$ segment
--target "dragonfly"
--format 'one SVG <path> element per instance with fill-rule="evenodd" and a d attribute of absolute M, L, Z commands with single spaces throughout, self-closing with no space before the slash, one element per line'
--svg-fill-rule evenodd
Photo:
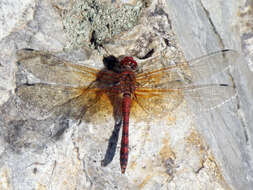
<path fill-rule="evenodd" d="M 104 69 L 97 69 L 87 66 L 70 62 L 49 53 L 32 49 L 21 49 L 17 51 L 18 67 L 40 80 L 36 82 L 29 82 L 28 80 L 17 86 L 16 91 L 16 95 L 23 101 L 45 113 L 67 113 L 69 117 L 79 120 L 84 120 L 93 122 L 98 121 L 102 121 L 106 117 L 113 117 L 117 121 L 121 121 L 123 124 L 120 153 L 120 162 L 121 172 L 125 173 L 128 161 L 129 131 L 129 118 L 142 118 L 148 116 L 155 118 L 161 118 L 175 110 L 183 101 L 185 97 L 188 103 L 197 110 L 203 110 L 211 108 L 220 104 L 232 97 L 235 93 L 234 87 L 228 84 L 213 83 L 209 84 L 199 84 L 197 83 L 209 78 L 233 65 L 238 55 L 236 51 L 227 49 L 211 53 L 207 55 L 188 61 L 178 62 L 174 64 L 168 65 L 152 61 L 152 59 L 138 63 L 132 56 L 122 56 L 116 57 L 112 55 L 104 57 Z"/>

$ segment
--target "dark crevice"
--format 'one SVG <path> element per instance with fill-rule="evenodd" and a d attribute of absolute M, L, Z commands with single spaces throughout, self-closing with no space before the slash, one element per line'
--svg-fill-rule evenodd
<path fill-rule="evenodd" d="M 142 57 L 139 57 L 139 59 L 146 59 L 152 56 L 154 52 L 155 52 L 153 48 L 149 51 L 148 52 L 148 53 Z"/>
<path fill-rule="evenodd" d="M 150 16 L 158 16 L 156 15 L 162 16 L 166 16 L 168 22 L 170 27 L 170 29 L 172 29 L 171 24 L 171 20 L 169 19 L 169 15 L 165 12 L 163 8 L 157 5 L 156 6 L 154 12 L 152 12 Z"/>
<path fill-rule="evenodd" d="M 168 39 L 164 38 L 163 39 L 165 43 L 168 47 L 171 46 L 171 45 Z"/>
<path fill-rule="evenodd" d="M 221 44 L 222 48 L 224 48 L 225 47 L 222 39 L 215 26 L 210 16 L 210 15 L 209 11 L 205 8 L 201 0 L 200 1 L 199 0 L 200 4 L 204 11 L 208 19 L 210 24 L 211 24 L 213 30 L 218 39 L 220 44 Z"/>
<path fill-rule="evenodd" d="M 246 144 L 249 145 L 249 137 L 247 129 L 247 125 L 245 119 L 242 114 L 243 113 L 238 112 L 238 117 L 241 122 L 243 129 L 243 130 L 245 141 Z M 240 110 L 241 108 L 240 103 L 238 97 L 237 99 L 237 110 Z"/>
<path fill-rule="evenodd" d="M 195 174 L 199 174 L 199 172 L 203 169 L 204 169 L 203 163 L 200 168 L 199 167 L 197 171 L 195 171 Z"/>
<path fill-rule="evenodd" d="M 65 117 L 61 117 L 59 121 L 59 128 L 53 136 L 54 141 L 55 140 L 59 140 L 64 133 L 69 127 L 69 120 Z"/>
<path fill-rule="evenodd" d="M 94 45 L 94 49 L 99 49 L 97 48 L 103 46 L 97 42 L 96 33 L 97 32 L 93 31 L 92 32 L 90 40 L 91 45 Z"/>

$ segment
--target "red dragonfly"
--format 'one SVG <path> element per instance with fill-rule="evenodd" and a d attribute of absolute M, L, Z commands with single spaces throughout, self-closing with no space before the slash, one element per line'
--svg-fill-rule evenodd
<path fill-rule="evenodd" d="M 128 141 L 129 117 L 139 118 L 151 113 L 156 117 L 161 117 L 175 110 L 181 103 L 185 97 L 196 110 L 207 109 L 222 103 L 236 94 L 233 87 L 227 84 L 197 84 L 195 83 L 209 78 L 214 74 L 220 72 L 230 66 L 237 55 L 236 51 L 230 50 L 224 50 L 217 52 L 189 61 L 179 63 L 169 66 L 165 66 L 159 63 L 153 63 L 151 59 L 148 61 L 137 64 L 133 57 L 118 57 L 111 56 L 104 58 L 105 68 L 100 70 L 68 62 L 46 52 L 38 51 L 30 49 L 22 49 L 17 52 L 18 62 L 19 68 L 32 74 L 41 81 L 37 83 L 30 83 L 27 81 L 17 87 L 16 93 L 21 100 L 25 101 L 30 105 L 41 110 L 46 113 L 68 113 L 68 116 L 77 119 L 83 119 L 87 121 L 102 121 L 105 116 L 114 116 L 114 119 L 123 121 L 123 127 L 120 154 L 120 164 L 122 173 L 125 173 L 128 160 Z"/>

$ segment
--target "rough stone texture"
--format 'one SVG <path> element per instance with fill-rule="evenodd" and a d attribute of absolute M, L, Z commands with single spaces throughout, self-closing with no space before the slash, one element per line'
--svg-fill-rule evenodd
<path fill-rule="evenodd" d="M 237 107 L 233 114 L 229 111 L 215 112 L 211 123 L 206 117 L 199 119 L 198 126 L 206 138 L 222 167 L 224 172 L 223 173 L 227 181 L 236 189 L 250 189 L 252 186 L 252 154 L 251 150 L 252 146 L 251 138 L 252 134 L 251 130 L 252 108 L 252 85 L 249 83 L 252 79 L 246 60 L 237 60 L 239 65 L 234 76 L 234 82 L 238 89 Z M 240 36 L 243 44 L 244 43 L 243 37 L 246 35 L 244 31 L 238 31 L 240 25 L 238 21 L 243 18 L 238 18 L 239 5 L 238 1 L 229 2 L 229 5 L 226 5 L 225 1 L 186 1 L 178 3 L 175 1 L 167 1 L 170 8 L 170 18 L 175 21 L 172 22 L 182 48 L 187 57 L 194 57 L 209 51 L 226 48 L 241 50 L 246 53 L 243 57 L 248 57 L 248 51 L 245 47 L 240 45 Z M 248 1 L 241 4 L 242 8 L 252 10 L 252 2 Z M 252 28 L 247 30 L 248 35 L 252 34 Z M 186 11 L 178 11 L 183 9 Z"/>
<path fill-rule="evenodd" d="M 107 50 L 69 50 L 65 53 L 61 53 L 67 46 L 69 36 L 65 33 L 59 12 L 72 6 L 67 1 L 61 0 L 43 1 L 16 1 L 0 3 L 0 14 L 4 15 L 1 21 L 0 45 L 1 49 L 0 56 L 0 129 L 0 189 L 26 190 L 35 189 L 176 189 L 249 189 L 253 186 L 252 149 L 252 116 L 253 108 L 252 103 L 253 97 L 252 74 L 247 64 L 252 64 L 252 25 L 252 0 L 231 1 L 186 0 L 176 1 L 172 0 L 160 1 L 121 1 L 130 3 L 133 7 L 142 5 L 143 9 L 137 25 L 133 25 L 126 31 L 114 36 L 101 45 Z M 119 128 L 112 119 L 101 125 L 98 121 L 79 124 L 75 121 L 65 117 L 40 119 L 36 114 L 35 110 L 25 110 L 15 98 L 15 84 L 21 82 L 15 75 L 17 71 L 15 51 L 27 47 L 58 53 L 59 57 L 78 63 L 88 64 L 97 68 L 102 66 L 102 56 L 106 51 L 117 56 L 122 54 L 135 56 L 140 63 L 155 58 L 153 64 L 158 64 L 159 60 L 167 64 L 182 60 L 194 58 L 225 48 L 234 49 L 243 55 L 241 59 L 235 60 L 238 67 L 227 71 L 228 75 L 222 74 L 203 82 L 207 83 L 232 81 L 238 91 L 238 95 L 216 109 L 193 116 L 191 109 L 185 102 L 176 110 L 163 120 L 155 120 L 145 117 L 135 121 L 131 119 L 130 134 L 130 157 L 126 174 L 121 176 L 119 162 L 119 146 L 116 142 L 119 136 Z M 122 6 L 120 1 L 105 1 L 101 3 L 110 3 L 114 6 Z M 149 58 L 144 58 L 153 48 L 155 53 Z M 92 38 L 89 34 L 87 39 Z"/>
<path fill-rule="evenodd" d="M 62 18 L 64 27 L 66 32 L 69 36 L 70 45 L 68 46 L 75 47 L 88 47 L 97 49 L 99 45 L 100 46 L 106 41 L 112 38 L 116 35 L 124 31 L 126 31 L 132 28 L 136 25 L 143 7 L 143 3 L 140 1 L 133 6 L 128 4 L 124 4 L 118 7 L 108 2 L 94 1 L 89 0 L 85 1 L 79 0 L 81 1 L 77 1 L 68 9 L 59 8 Z M 90 40 L 91 37 L 94 40 Z"/>

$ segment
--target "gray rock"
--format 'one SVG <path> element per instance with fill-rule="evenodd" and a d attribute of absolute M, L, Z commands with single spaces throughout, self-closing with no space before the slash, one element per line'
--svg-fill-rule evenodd
<path fill-rule="evenodd" d="M 3 17 L 0 38 L 0 162 L 0 189 L 62 189 L 209 189 L 251 189 L 253 173 L 252 162 L 252 101 L 253 92 L 251 71 L 247 64 L 251 64 L 252 36 L 252 1 L 198 1 L 194 0 L 138 1 L 129 0 L 127 5 L 122 5 L 120 1 L 88 1 L 81 7 L 64 0 L 56 1 L 39 0 L 36 4 L 27 0 L 0 3 L 0 13 Z M 44 74 L 31 74 L 24 67 L 23 71 L 16 63 L 16 51 L 23 48 L 31 48 L 45 51 L 58 56 L 61 60 L 95 68 L 102 68 L 102 58 L 109 53 L 117 56 L 132 55 L 144 69 L 154 69 L 162 65 L 174 65 L 181 61 L 189 60 L 224 49 L 236 50 L 241 56 L 232 60 L 231 67 L 227 68 L 216 59 L 206 61 L 214 67 L 215 75 L 206 75 L 206 79 L 197 81 L 204 84 L 225 83 L 236 87 L 237 96 L 226 96 L 226 91 L 221 95 L 228 98 L 215 107 L 213 98 L 203 105 L 210 105 L 208 111 L 195 112 L 199 106 L 183 100 L 180 94 L 172 101 L 157 101 L 153 108 L 161 111 L 149 116 L 137 109 L 132 113 L 140 113 L 137 118 L 130 120 L 130 146 L 128 167 L 125 175 L 121 175 L 119 161 L 119 140 L 120 123 L 115 122 L 112 115 L 105 117 L 105 112 L 95 108 L 80 124 L 71 115 L 79 111 L 78 107 L 72 112 L 68 107 L 62 107 L 55 112 L 46 114 L 36 107 L 38 98 L 44 98 L 41 106 L 50 108 L 61 100 L 60 96 L 55 96 L 50 106 L 49 94 L 33 93 L 34 97 L 24 96 L 27 101 L 35 101 L 32 105 L 26 104 L 15 90 L 17 86 L 42 82 L 50 78 L 55 81 L 68 79 L 68 74 L 55 78 L 52 70 Z M 180 81 L 191 82 L 187 71 L 180 69 L 172 75 Z M 82 12 L 87 8 L 94 21 L 88 19 Z M 68 43 L 77 43 L 73 46 L 85 49 L 71 49 Z M 98 49 L 91 45 L 97 35 L 95 42 L 100 44 Z M 173 87 L 176 83 L 165 83 L 166 87 Z M 172 111 L 168 113 L 162 111 L 172 107 Z M 57 62 L 52 68 L 61 69 Z M 72 28 L 79 22 L 81 28 Z M 155 96 L 146 101 L 155 102 Z M 75 77 L 71 82 L 82 81 Z M 98 33 L 92 36 L 92 30 Z M 106 109 L 110 114 L 113 110 Z M 206 73 L 204 69 L 200 76 Z M 164 114 L 163 119 L 157 119 Z M 79 7 L 76 11 L 72 8 Z M 105 27 L 109 23 L 111 27 Z M 29 91 L 23 94 L 29 95 Z M 204 100 L 196 96 L 198 100 Z M 108 105 L 105 101 L 102 105 Z M 206 63 L 205 68 L 209 68 Z"/>

